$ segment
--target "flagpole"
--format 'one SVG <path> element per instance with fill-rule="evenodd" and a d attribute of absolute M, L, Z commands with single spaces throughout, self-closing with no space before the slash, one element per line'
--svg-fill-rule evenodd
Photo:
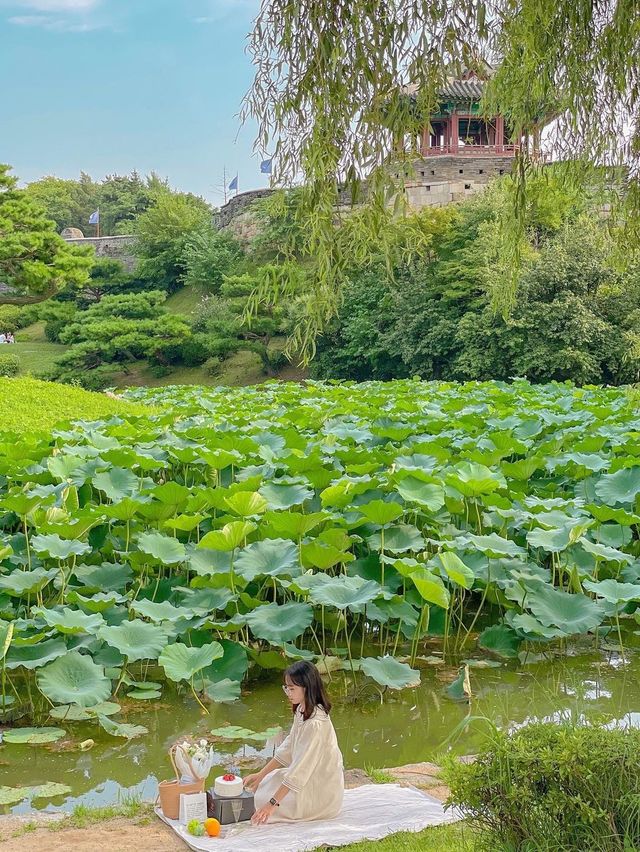
<path fill-rule="evenodd" d="M 97 209 L 98 214 L 97 221 L 97 237 L 100 238 L 100 210 L 99 205 Z"/>

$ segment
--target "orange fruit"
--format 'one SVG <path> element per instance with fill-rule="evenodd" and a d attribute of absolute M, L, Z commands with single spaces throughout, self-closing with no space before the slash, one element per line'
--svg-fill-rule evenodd
<path fill-rule="evenodd" d="M 208 836 L 213 837 L 218 836 L 220 832 L 221 828 L 221 824 L 217 819 L 213 818 L 209 818 L 204 822 L 204 826 Z"/>

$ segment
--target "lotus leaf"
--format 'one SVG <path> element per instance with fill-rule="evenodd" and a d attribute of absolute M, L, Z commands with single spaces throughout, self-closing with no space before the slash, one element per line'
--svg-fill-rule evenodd
<path fill-rule="evenodd" d="M 14 643 L 7 653 L 5 664 L 7 669 L 14 669 L 20 667 L 30 670 L 36 669 L 58 658 L 67 654 L 67 647 L 62 637 L 57 637 L 31 645 L 18 645 Z"/>
<path fill-rule="evenodd" d="M 191 680 L 195 673 L 207 667 L 215 660 L 223 656 L 223 648 L 220 643 L 215 641 L 200 647 L 191 647 L 181 643 L 176 643 L 166 646 L 157 660 L 164 669 L 167 676 L 172 680 L 177 682 L 181 680 Z"/>
<path fill-rule="evenodd" d="M 33 607 L 32 614 L 41 618 L 51 627 L 53 627 L 61 633 L 74 635 L 84 633 L 94 634 L 105 623 L 101 615 L 97 614 L 88 615 L 80 610 L 73 610 L 67 607 L 52 609 Z"/>
<path fill-rule="evenodd" d="M 408 664 L 400 662 L 390 655 L 376 658 L 364 658 L 359 661 L 361 671 L 374 680 L 380 685 L 393 690 L 416 687 L 420 685 L 420 672 L 411 668 Z"/>
<path fill-rule="evenodd" d="M 420 568 L 411 572 L 410 577 L 423 600 L 441 607 L 445 609 L 448 608 L 450 600 L 450 594 L 439 577 L 425 568 Z"/>
<path fill-rule="evenodd" d="M 640 585 L 618 582 L 612 579 L 607 579 L 598 582 L 588 581 L 583 581 L 583 587 L 589 591 L 609 602 L 617 604 L 640 600 Z"/>
<path fill-rule="evenodd" d="M 305 515 L 295 512 L 288 511 L 284 512 L 270 512 L 264 517 L 277 535 L 298 540 L 306 535 L 329 517 L 325 512 L 310 513 Z"/>
<path fill-rule="evenodd" d="M 150 555 L 161 563 L 166 565 L 179 563 L 184 561 L 186 557 L 186 552 L 183 544 L 176 539 L 171 537 L 165 536 L 159 533 L 152 532 L 150 533 L 143 533 L 138 536 L 137 543 L 141 551 Z"/>
<path fill-rule="evenodd" d="M 206 534 L 199 543 L 199 547 L 203 548 L 207 548 L 218 551 L 233 551 L 245 541 L 248 535 L 256 529 L 256 525 L 248 521 L 235 521 L 226 524 L 221 530 L 215 530 Z"/>
<path fill-rule="evenodd" d="M 517 658 L 521 640 L 513 629 L 506 625 L 502 624 L 498 624 L 486 628 L 480 635 L 478 639 L 479 646 L 503 658 Z"/>
<path fill-rule="evenodd" d="M 308 488 L 301 484 L 296 483 L 290 484 L 279 484 L 277 481 L 264 484 L 260 488 L 260 493 L 265 499 L 270 509 L 284 510 L 302 504 L 313 497 L 314 492 Z"/>
<path fill-rule="evenodd" d="M 138 700 L 149 700 L 156 699 L 161 697 L 161 691 L 157 690 L 147 689 L 136 689 L 130 690 L 127 694 L 127 698 Z"/>
<path fill-rule="evenodd" d="M 424 548 L 425 543 L 422 534 L 415 526 L 403 524 L 389 527 L 384 531 L 384 552 L 389 551 L 395 553 L 410 551 L 418 551 Z M 377 532 L 368 538 L 369 546 L 374 550 L 382 550 L 382 532 Z"/>
<path fill-rule="evenodd" d="M 170 621 L 174 621 L 182 617 L 191 617 L 191 612 L 183 607 L 176 607 L 167 601 L 157 602 L 145 599 L 134 600 L 130 605 L 130 609 L 138 614 L 155 622 Z"/>
<path fill-rule="evenodd" d="M 310 591 L 310 600 L 316 604 L 334 607 L 339 610 L 344 610 L 348 608 L 364 605 L 374 600 L 383 592 L 380 585 L 372 581 L 367 581 L 359 577 L 350 577 L 341 575 L 334 577 L 325 576 L 322 584 L 314 586 Z"/>
<path fill-rule="evenodd" d="M 528 607 L 536 618 L 545 626 L 555 626 L 564 629 L 567 635 L 585 633 L 598 627 L 602 623 L 603 612 L 595 602 L 580 594 L 569 594 L 553 588 L 539 584 L 527 594 L 526 602 Z"/>
<path fill-rule="evenodd" d="M 90 597 L 86 597 L 78 592 L 72 591 L 67 596 L 67 601 L 71 603 L 76 603 L 84 609 L 94 613 L 101 613 L 117 604 L 125 603 L 127 599 L 115 591 L 94 593 Z"/>
<path fill-rule="evenodd" d="M 136 475 L 131 471 L 124 468 L 116 467 L 111 467 L 109 470 L 97 473 L 93 476 L 92 481 L 93 485 L 99 490 L 105 493 L 109 500 L 116 501 L 126 497 L 130 497 L 139 490 L 140 485 L 140 481 Z"/>
<path fill-rule="evenodd" d="M 279 539 L 267 539 L 249 544 L 239 555 L 235 564 L 235 570 L 247 580 L 251 581 L 260 576 L 278 576 L 283 575 L 294 576 L 300 572 L 298 560 L 298 550 L 294 543 L 289 540 Z"/>
<path fill-rule="evenodd" d="M 508 556 L 517 556 L 524 555 L 525 551 L 514 542 L 504 538 L 495 533 L 487 535 L 479 535 L 471 534 L 467 536 L 469 543 L 479 550 L 493 557 Z"/>
<path fill-rule="evenodd" d="M 144 735 L 148 733 L 148 729 L 144 726 L 125 723 L 118 723 L 106 716 L 98 714 L 97 718 L 100 726 L 110 735 L 124 738 L 128 740 Z"/>
<path fill-rule="evenodd" d="M 52 701 L 58 703 L 69 703 L 70 698 L 74 704 L 84 707 L 90 707 L 108 699 L 111 694 L 111 681 L 105 676 L 103 667 L 96 664 L 89 657 L 74 650 L 46 665 L 37 671 L 37 684 L 41 692 Z"/>
<path fill-rule="evenodd" d="M 14 728 L 6 729 L 2 734 L 2 740 L 7 743 L 16 744 L 42 744 L 55 742 L 65 736 L 67 732 L 63 729 L 54 727 L 25 727 L 23 728 Z"/>
<path fill-rule="evenodd" d="M 303 544 L 301 550 L 304 567 L 312 566 L 322 570 L 326 570 L 338 564 L 342 564 L 353 561 L 355 558 L 352 553 L 346 551 L 327 543 L 314 539 L 313 541 Z"/>
<path fill-rule="evenodd" d="M 270 603 L 259 607 L 246 615 L 246 622 L 255 636 L 277 645 L 297 639 L 309 626 L 313 619 L 313 611 L 311 605 L 300 603 L 289 603 L 281 605 L 277 603 Z"/>
<path fill-rule="evenodd" d="M 446 574 L 452 582 L 466 589 L 471 589 L 475 580 L 475 576 L 473 572 L 463 561 L 457 554 L 450 551 L 441 551 L 434 559 L 435 564 L 441 565 Z"/>
<path fill-rule="evenodd" d="M 255 732 L 249 729 L 236 726 L 228 725 L 210 731 L 210 735 L 216 738 L 220 739 L 233 741 L 238 740 L 244 740 L 263 743 L 277 736 L 282 732 L 282 728 L 278 726 L 268 728 L 261 732 Z"/>
<path fill-rule="evenodd" d="M 392 502 L 386 502 L 382 500 L 375 500 L 358 507 L 358 511 L 362 514 L 372 523 L 382 526 L 386 526 L 398 518 L 403 514 L 403 508 L 398 503 Z"/>
<path fill-rule="evenodd" d="M 102 627 L 98 633 L 99 638 L 118 651 L 131 662 L 143 659 L 156 660 L 167 644 L 167 635 L 163 627 L 150 624 L 139 619 L 134 619 L 129 621 L 124 621 L 118 625 Z"/>
<path fill-rule="evenodd" d="M 121 709 L 120 705 L 114 702 L 102 702 L 98 704 L 87 708 L 72 704 L 60 705 L 49 709 L 49 717 L 62 721 L 75 721 L 79 722 L 94 719 L 97 714 L 108 716 L 117 714 Z"/>
<path fill-rule="evenodd" d="M 614 473 L 602 475 L 595 487 L 595 493 L 605 503 L 611 505 L 622 504 L 633 504 L 640 491 L 640 465 L 621 469 Z"/>
<path fill-rule="evenodd" d="M 628 554 L 600 543 L 594 543 L 585 538 L 580 538 L 579 543 L 586 552 L 590 553 L 599 558 L 618 563 L 630 564 L 634 561 L 634 557 Z"/>
<path fill-rule="evenodd" d="M 268 507 L 268 503 L 264 496 L 257 492 L 239 491 L 226 498 L 225 502 L 228 508 L 235 514 L 245 518 L 256 517 L 264 513 Z"/>
<path fill-rule="evenodd" d="M 454 681 L 445 688 L 445 692 L 448 697 L 455 701 L 469 701 L 472 697 L 469 674 L 469 666 L 466 664 L 459 668 L 458 675 Z"/>
<path fill-rule="evenodd" d="M 407 476 L 400 481 L 395 487 L 398 492 L 408 504 L 416 504 L 425 508 L 432 512 L 437 512 L 445 505 L 444 489 L 441 484 L 430 482 L 425 482 L 414 476 Z"/>
<path fill-rule="evenodd" d="M 213 701 L 217 703 L 230 703 L 239 699 L 241 692 L 241 683 L 225 678 L 215 682 L 211 682 L 206 686 L 205 691 L 206 695 Z"/>
<path fill-rule="evenodd" d="M 15 570 L 7 575 L 0 575 L 0 591 L 4 592 L 13 597 L 21 597 L 25 595 L 34 594 L 44 588 L 58 573 L 57 569 L 46 570 L 41 567 L 38 567 L 30 571 Z"/>
<path fill-rule="evenodd" d="M 465 461 L 455 466 L 453 470 L 446 475 L 446 482 L 455 487 L 463 496 L 471 497 L 488 494 L 500 489 L 506 488 L 506 481 L 500 471 L 493 471 L 484 465 Z"/>
<path fill-rule="evenodd" d="M 26 799 L 47 798 L 53 798 L 57 796 L 65 795 L 71 792 L 71 788 L 66 785 L 54 782 L 45 782 L 44 784 L 33 786 L 14 787 L 0 786 L 0 805 L 13 805 Z"/>

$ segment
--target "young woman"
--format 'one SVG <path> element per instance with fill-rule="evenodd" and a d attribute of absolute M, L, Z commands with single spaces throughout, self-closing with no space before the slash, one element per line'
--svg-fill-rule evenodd
<path fill-rule="evenodd" d="M 258 825 L 268 822 L 327 819 L 337 816 L 341 809 L 344 791 L 343 761 L 329 713 L 331 706 L 317 668 L 309 662 L 301 661 L 295 663 L 285 671 L 283 689 L 293 709 L 294 719 L 290 733 L 261 772 L 246 777 L 245 787 L 254 792 L 255 812 L 251 822 Z"/>

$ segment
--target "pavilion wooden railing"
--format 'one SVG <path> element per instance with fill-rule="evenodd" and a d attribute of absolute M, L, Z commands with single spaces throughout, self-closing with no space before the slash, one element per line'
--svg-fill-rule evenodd
<path fill-rule="evenodd" d="M 421 155 L 425 157 L 443 155 L 470 156 L 477 156 L 482 154 L 511 156 L 515 155 L 521 146 L 511 144 L 497 145 L 486 144 L 488 145 L 464 145 L 454 146 L 448 145 L 428 147 L 421 149 Z"/>

